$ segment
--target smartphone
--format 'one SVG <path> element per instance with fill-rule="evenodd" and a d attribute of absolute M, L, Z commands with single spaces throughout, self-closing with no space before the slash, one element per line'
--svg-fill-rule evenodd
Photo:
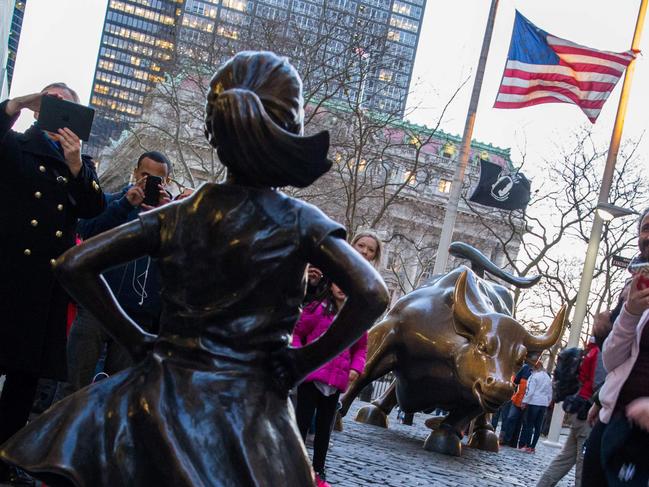
<path fill-rule="evenodd" d="M 639 274 L 638 289 L 641 290 L 649 288 L 649 263 L 637 263 L 629 266 L 629 270 L 634 276 Z"/>
<path fill-rule="evenodd" d="M 144 192 L 145 197 L 142 203 L 151 206 L 156 206 L 159 204 L 160 194 L 160 189 L 159 185 L 162 184 L 162 177 L 148 175 L 146 180 Z"/>
<path fill-rule="evenodd" d="M 82 140 L 87 141 L 89 138 L 94 117 L 95 110 L 91 108 L 50 95 L 43 95 L 42 98 L 37 124 L 40 129 L 56 133 L 58 129 L 66 127 L 72 131 Z"/>

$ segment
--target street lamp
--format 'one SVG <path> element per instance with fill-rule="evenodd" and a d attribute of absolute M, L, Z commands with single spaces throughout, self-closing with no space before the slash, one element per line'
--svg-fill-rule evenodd
<path fill-rule="evenodd" d="M 637 211 L 621 207 L 608 203 L 599 203 L 596 208 L 596 210 L 599 215 L 601 219 L 607 222 L 613 220 L 614 218 L 631 215 L 635 215 L 639 214 Z"/>
<path fill-rule="evenodd" d="M 603 221 L 609 222 L 615 218 L 638 214 L 636 211 L 624 208 L 605 202 L 600 202 L 596 207 L 595 217 L 591 234 L 589 241 L 579 288 L 574 307 L 574 313 L 568 341 L 567 347 L 574 347 L 578 346 L 584 319 L 586 315 L 588 298 L 591 286 L 600 240 Z M 549 431 L 545 444 L 552 446 L 560 446 L 558 442 L 564 417 L 564 412 L 562 408 L 555 404 Z"/>

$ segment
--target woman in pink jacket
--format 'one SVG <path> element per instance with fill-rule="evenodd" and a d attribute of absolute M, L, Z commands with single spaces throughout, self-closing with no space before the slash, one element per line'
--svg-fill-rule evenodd
<path fill-rule="evenodd" d="M 649 289 L 639 286 L 641 276 L 636 274 L 631 284 L 628 298 L 603 346 L 603 362 L 608 373 L 604 384 L 599 391 L 600 410 L 599 420 L 592 430 L 586 444 L 582 485 L 597 487 L 621 484 L 631 486 L 648 485 L 649 473 L 646 466 L 647 452 L 649 445 L 648 423 L 645 411 L 649 394 L 649 305 Z M 647 221 L 647 232 L 649 236 L 649 217 Z M 634 423 L 638 428 L 632 429 Z"/>
<path fill-rule="evenodd" d="M 315 411 L 315 429 L 313 463 L 319 485 L 325 485 L 325 462 L 329 444 L 332 426 L 340 394 L 346 390 L 349 383 L 356 379 L 364 368 L 367 349 L 367 332 L 356 343 L 329 362 L 309 375 L 298 387 L 296 413 L 299 430 L 304 441 Z M 331 284 L 329 294 L 322 301 L 309 304 L 303 311 L 293 333 L 293 347 L 302 347 L 318 339 L 329 327 L 338 311 L 344 303 L 346 296 L 335 284 Z"/>

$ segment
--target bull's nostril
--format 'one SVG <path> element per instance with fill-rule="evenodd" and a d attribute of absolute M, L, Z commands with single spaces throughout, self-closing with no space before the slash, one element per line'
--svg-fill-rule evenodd
<path fill-rule="evenodd" d="M 493 384 L 494 380 L 494 378 L 492 377 L 488 377 L 486 381 L 486 384 L 489 385 Z"/>

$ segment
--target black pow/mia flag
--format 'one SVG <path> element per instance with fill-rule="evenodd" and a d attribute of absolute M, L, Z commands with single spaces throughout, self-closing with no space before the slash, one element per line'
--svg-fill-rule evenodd
<path fill-rule="evenodd" d="M 525 209 L 530 199 L 530 181 L 520 172 L 510 172 L 508 169 L 487 161 L 481 160 L 480 180 L 469 200 L 487 206 L 508 210 Z"/>

